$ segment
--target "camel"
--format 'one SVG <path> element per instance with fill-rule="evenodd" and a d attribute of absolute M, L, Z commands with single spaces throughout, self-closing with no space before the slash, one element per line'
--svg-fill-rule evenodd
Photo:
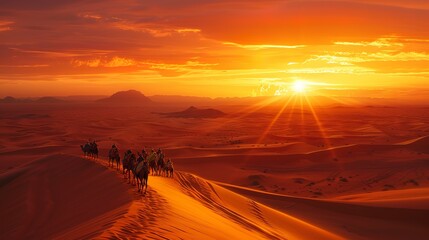
<path fill-rule="evenodd" d="M 133 154 L 131 150 L 127 150 L 124 154 L 123 163 L 123 170 L 124 178 L 128 178 L 129 182 L 128 180 L 128 183 L 131 183 L 131 172 L 136 160 L 134 153 Z M 128 173 L 128 177 L 127 176 Z"/>
<path fill-rule="evenodd" d="M 164 158 L 164 154 L 162 152 L 158 155 L 158 159 L 156 169 L 157 175 L 160 175 L 161 176 L 165 166 Z"/>
<path fill-rule="evenodd" d="M 149 155 L 147 159 L 149 164 L 150 170 L 152 173 L 152 175 L 155 175 L 157 168 L 157 158 L 158 158 L 157 154 L 153 149 L 150 155 Z"/>
<path fill-rule="evenodd" d="M 166 174 L 166 177 L 173 177 L 174 169 L 173 163 L 170 158 L 169 160 L 168 158 L 168 160 L 165 165 L 164 170 Z"/>
<path fill-rule="evenodd" d="M 151 170 L 153 175 L 157 175 L 169 177 L 173 177 L 174 171 L 173 163 L 170 158 L 165 162 L 164 153 L 159 149 L 156 151 L 152 150 L 148 155 L 144 148 L 141 155 L 138 151 L 138 157 L 130 150 L 125 151 L 122 161 L 122 166 L 124 178 L 128 178 L 128 182 L 133 185 L 137 182 L 138 191 L 143 192 L 144 187 L 144 194 L 146 193 L 148 184 L 148 177 Z M 98 147 L 95 141 L 92 141 L 80 146 L 84 154 L 84 156 L 98 158 Z M 114 167 L 114 160 L 118 171 L 120 168 L 120 158 L 119 149 L 113 144 L 112 147 L 109 151 L 109 166 Z"/>
<path fill-rule="evenodd" d="M 92 142 L 90 142 L 91 151 L 92 155 L 94 158 L 98 158 L 98 152 L 99 154 L 98 147 L 95 141 Z"/>
<path fill-rule="evenodd" d="M 91 154 L 91 148 L 89 144 L 89 143 L 84 144 L 86 145 L 80 145 L 81 148 L 84 154 L 84 156 L 90 156 Z"/>
<path fill-rule="evenodd" d="M 113 168 L 114 164 L 114 161 L 116 161 L 116 167 L 118 171 L 119 169 L 120 161 L 120 157 L 119 150 L 114 144 L 111 149 L 109 151 L 109 168 L 110 166 L 110 162 Z"/>
<path fill-rule="evenodd" d="M 135 185 L 135 173 L 134 169 L 136 168 L 137 164 L 137 160 L 134 153 L 133 152 L 130 156 L 130 159 L 128 167 L 129 171 L 128 170 L 129 176 L 129 184 L 131 179 L 131 185 Z M 130 175 L 132 174 L 133 176 Z"/>
<path fill-rule="evenodd" d="M 93 142 L 88 142 L 84 145 L 80 145 L 81 148 L 84 154 L 84 156 L 96 158 L 98 158 L 98 147 L 95 141 L 91 141 Z"/>
<path fill-rule="evenodd" d="M 128 159 L 129 161 L 128 157 L 131 151 L 129 150 L 128 150 L 124 152 L 124 156 L 122 162 L 123 167 L 122 165 L 123 173 L 123 174 L 125 178 L 126 170 L 126 169 L 128 165 Z"/>
<path fill-rule="evenodd" d="M 148 180 L 149 170 L 149 166 L 147 161 L 140 161 L 133 170 L 135 178 L 137 183 L 138 191 L 143 191 L 143 188 L 145 188 L 144 194 L 146 193 L 147 189 Z"/>

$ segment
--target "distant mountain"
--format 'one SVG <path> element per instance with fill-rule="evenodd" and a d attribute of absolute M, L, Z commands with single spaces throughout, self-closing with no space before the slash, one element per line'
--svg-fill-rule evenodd
<path fill-rule="evenodd" d="M 107 98 L 100 99 L 96 102 L 120 104 L 126 103 L 124 104 L 141 104 L 153 102 L 150 99 L 140 92 L 135 90 L 129 90 L 127 91 L 122 91 L 118 92 Z"/>
<path fill-rule="evenodd" d="M 214 99 L 207 97 L 199 97 L 191 96 L 171 95 L 154 95 L 149 97 L 151 98 L 150 99 L 158 103 L 180 103 L 187 104 L 187 106 L 195 104 L 209 104 Z"/>
<path fill-rule="evenodd" d="M 70 96 L 64 96 L 59 99 L 61 99 L 70 102 L 93 102 L 100 99 L 105 98 L 108 96 L 106 95 L 74 95 Z"/>
<path fill-rule="evenodd" d="M 215 118 L 222 117 L 226 115 L 225 113 L 219 110 L 210 108 L 206 109 L 199 109 L 193 106 L 190 107 L 183 111 L 178 112 L 162 113 L 158 113 L 167 117 L 182 118 Z"/>
<path fill-rule="evenodd" d="M 5 103 L 14 103 L 19 101 L 19 100 L 11 96 L 7 96 L 2 99 L 0 99 L 0 102 Z"/>
<path fill-rule="evenodd" d="M 59 99 L 55 97 L 50 97 L 46 96 L 48 97 L 43 97 L 39 98 L 36 100 L 35 101 L 35 102 L 40 103 L 61 103 L 65 101 L 60 99 Z"/>
<path fill-rule="evenodd" d="M 0 103 L 25 103 L 32 102 L 32 100 L 30 99 L 15 98 L 11 96 L 7 96 L 5 97 L 1 99 L 0 98 Z"/>

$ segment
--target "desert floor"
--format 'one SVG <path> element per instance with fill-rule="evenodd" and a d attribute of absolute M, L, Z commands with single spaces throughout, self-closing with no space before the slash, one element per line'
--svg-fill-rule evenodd
<path fill-rule="evenodd" d="M 228 114 L 223 118 L 170 118 L 155 113 L 181 110 L 187 106 L 167 104 L 147 106 L 114 106 L 92 103 L 65 103 L 49 104 L 32 103 L 0 104 L 0 239 L 64 239 L 87 238 L 114 239 L 135 238 L 162 239 L 426 239 L 429 233 L 429 108 L 404 106 L 390 107 L 361 106 L 357 107 L 337 106 L 309 108 L 298 102 L 292 107 L 256 105 L 244 106 L 234 104 L 202 107 L 213 107 Z M 122 173 L 107 166 L 107 152 L 112 144 L 118 145 L 122 154 L 126 150 L 140 151 L 144 145 L 147 149 L 161 147 L 174 162 L 175 178 L 149 176 L 149 191 L 144 196 L 124 179 Z M 89 139 L 96 139 L 100 149 L 100 159 L 83 158 L 80 146 Z"/>

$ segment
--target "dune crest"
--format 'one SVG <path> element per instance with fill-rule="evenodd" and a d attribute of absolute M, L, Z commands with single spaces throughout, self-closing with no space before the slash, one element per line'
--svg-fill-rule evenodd
<path fill-rule="evenodd" d="M 342 239 L 341 237 L 298 219 L 258 203 L 194 175 L 186 173 L 177 173 L 174 179 L 158 177 L 151 177 L 149 191 L 145 197 L 136 197 L 127 214 L 102 234 L 99 238 L 108 239 L 115 237 L 134 237 L 138 238 L 173 239 L 177 238 L 188 239 L 312 239 Z"/>

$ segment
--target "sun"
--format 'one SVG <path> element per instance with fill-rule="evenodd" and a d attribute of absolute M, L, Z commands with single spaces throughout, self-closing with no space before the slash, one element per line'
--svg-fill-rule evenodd
<path fill-rule="evenodd" d="M 307 84 L 305 82 L 301 81 L 297 80 L 299 81 L 295 81 L 292 85 L 292 90 L 296 93 L 301 93 L 305 92 L 306 88 L 307 88 Z"/>

